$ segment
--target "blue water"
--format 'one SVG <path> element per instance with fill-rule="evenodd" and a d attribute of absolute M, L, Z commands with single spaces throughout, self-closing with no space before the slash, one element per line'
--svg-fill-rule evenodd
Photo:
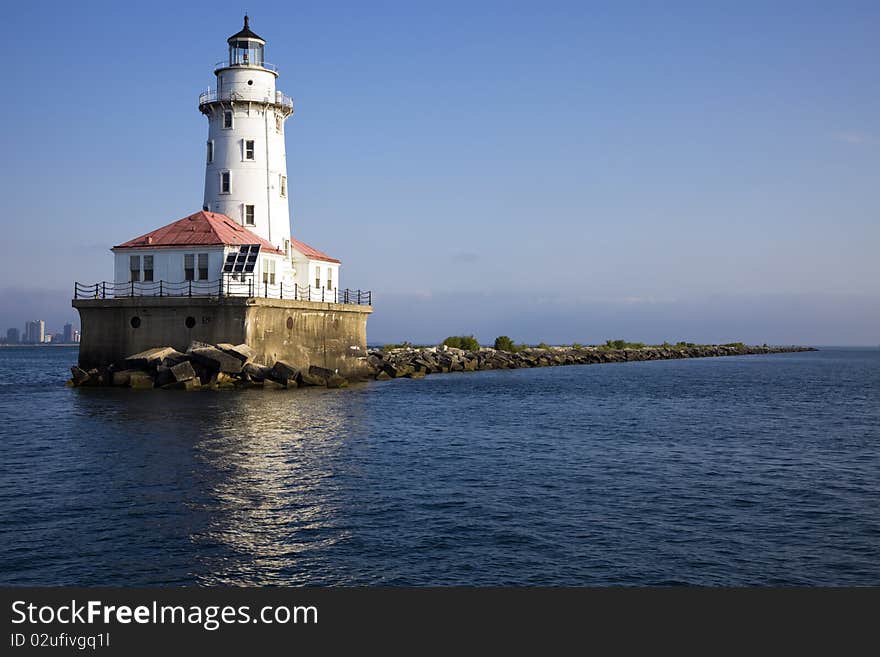
<path fill-rule="evenodd" d="M 449 585 L 876 585 L 880 584 L 880 350 L 824 350 L 814 353 L 596 365 L 431 376 L 421 381 L 397 380 L 340 390 L 184 392 L 65 388 L 66 368 L 77 359 L 75 350 L 64 348 L 0 349 L 0 528 L 0 583 L 20 585 L 166 585 L 170 584 Z"/>

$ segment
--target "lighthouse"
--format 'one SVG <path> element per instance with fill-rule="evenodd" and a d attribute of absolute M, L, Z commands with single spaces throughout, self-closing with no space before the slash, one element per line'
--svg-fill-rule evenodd
<path fill-rule="evenodd" d="M 370 291 L 340 289 L 340 261 L 292 236 L 291 230 L 284 127 L 294 111 L 293 100 L 275 87 L 279 70 L 265 59 L 266 41 L 252 30 L 247 15 L 242 28 L 227 39 L 227 56 L 213 67 L 215 85 L 199 95 L 198 108 L 208 121 L 204 189 L 200 204 L 197 190 L 185 216 L 113 247 L 114 280 L 90 284 L 75 283 L 73 305 L 79 311 L 83 328 L 78 362 L 85 368 L 106 366 L 153 347 L 168 346 L 183 352 L 195 343 L 248 344 L 264 363 L 284 360 L 305 371 L 314 365 L 357 377 L 365 372 L 367 315 L 372 312 Z"/>
<path fill-rule="evenodd" d="M 225 215 L 263 238 L 280 250 L 288 252 L 291 231 L 288 197 L 289 192 L 284 135 L 285 123 L 294 111 L 293 100 L 276 88 L 277 68 L 265 60 L 265 40 L 250 29 L 249 17 L 245 15 L 243 28 L 228 38 L 228 57 L 214 65 L 216 85 L 199 96 L 199 109 L 208 119 L 204 197 L 204 210 Z"/>
<path fill-rule="evenodd" d="M 341 261 L 291 236 L 284 125 L 293 112 L 293 101 L 276 88 L 277 68 L 265 61 L 265 40 L 251 30 L 247 15 L 242 29 L 227 39 L 228 56 L 213 66 L 217 85 L 199 94 L 199 110 L 209 119 L 205 155 L 205 180 L 202 210 L 149 233 L 115 246 L 115 288 L 128 285 L 131 295 L 138 291 L 133 284 L 164 283 L 157 291 L 164 294 L 170 285 L 183 282 L 189 295 L 192 280 L 205 290 L 217 288 L 227 294 L 253 293 L 255 285 L 263 285 L 263 295 L 293 296 L 308 301 L 338 301 Z M 141 285 L 140 295 L 156 293 L 151 285 Z"/>

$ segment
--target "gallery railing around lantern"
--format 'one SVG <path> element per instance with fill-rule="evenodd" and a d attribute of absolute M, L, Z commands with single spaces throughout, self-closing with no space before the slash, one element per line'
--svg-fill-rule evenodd
<path fill-rule="evenodd" d="M 372 305 L 372 291 L 345 289 L 332 289 L 279 282 L 257 281 L 253 277 L 236 279 L 233 275 L 225 275 L 221 279 L 213 281 L 200 281 L 192 280 L 180 282 L 157 281 L 103 282 L 92 284 L 75 283 L 74 299 L 114 299 L 138 297 L 259 297 L 263 298 L 360 305 Z"/>

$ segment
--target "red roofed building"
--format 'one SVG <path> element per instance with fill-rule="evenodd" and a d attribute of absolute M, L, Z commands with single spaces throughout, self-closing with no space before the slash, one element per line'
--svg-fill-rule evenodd
<path fill-rule="evenodd" d="M 306 289 L 298 295 L 313 299 L 334 299 L 337 293 L 340 261 L 298 240 L 284 240 L 284 250 L 280 250 L 265 239 L 225 215 L 203 210 L 113 247 L 115 258 L 115 282 L 118 288 L 134 283 L 139 295 L 167 294 L 183 285 L 205 294 L 221 288 L 228 294 L 242 293 L 257 288 L 262 294 L 279 295 L 285 286 L 291 298 L 298 289 Z"/>

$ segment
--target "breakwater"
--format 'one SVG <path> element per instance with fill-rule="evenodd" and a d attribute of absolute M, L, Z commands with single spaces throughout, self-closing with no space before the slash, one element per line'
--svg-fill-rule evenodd
<path fill-rule="evenodd" d="M 524 348 L 512 352 L 487 348 L 476 350 L 465 350 L 446 346 L 417 348 L 405 347 L 388 350 L 373 350 L 369 352 L 367 361 L 378 380 L 403 377 L 416 378 L 435 373 L 577 365 L 634 361 L 642 361 L 815 351 L 814 347 L 786 346 L 754 346 L 738 345 L 678 345 L 615 349 L 604 347 L 568 347 Z"/>
<path fill-rule="evenodd" d="M 335 388 L 345 387 L 351 381 L 368 379 L 421 378 L 429 374 L 603 363 L 815 351 L 812 347 L 785 346 L 781 347 L 734 345 L 683 345 L 629 348 L 589 347 L 567 347 L 519 348 L 509 351 L 485 347 L 469 350 L 442 345 L 435 347 L 406 347 L 368 350 L 356 377 L 341 375 L 339 371 L 316 366 L 301 369 L 289 361 L 277 360 L 270 366 L 261 362 L 256 351 L 246 344 L 209 344 L 195 341 L 183 353 L 169 346 L 152 348 L 129 356 L 106 367 L 86 369 L 75 366 L 71 368 L 70 386 L 111 386 L 147 389 L 159 388 L 184 390 L 234 388 L 288 389 L 311 386 Z"/>

